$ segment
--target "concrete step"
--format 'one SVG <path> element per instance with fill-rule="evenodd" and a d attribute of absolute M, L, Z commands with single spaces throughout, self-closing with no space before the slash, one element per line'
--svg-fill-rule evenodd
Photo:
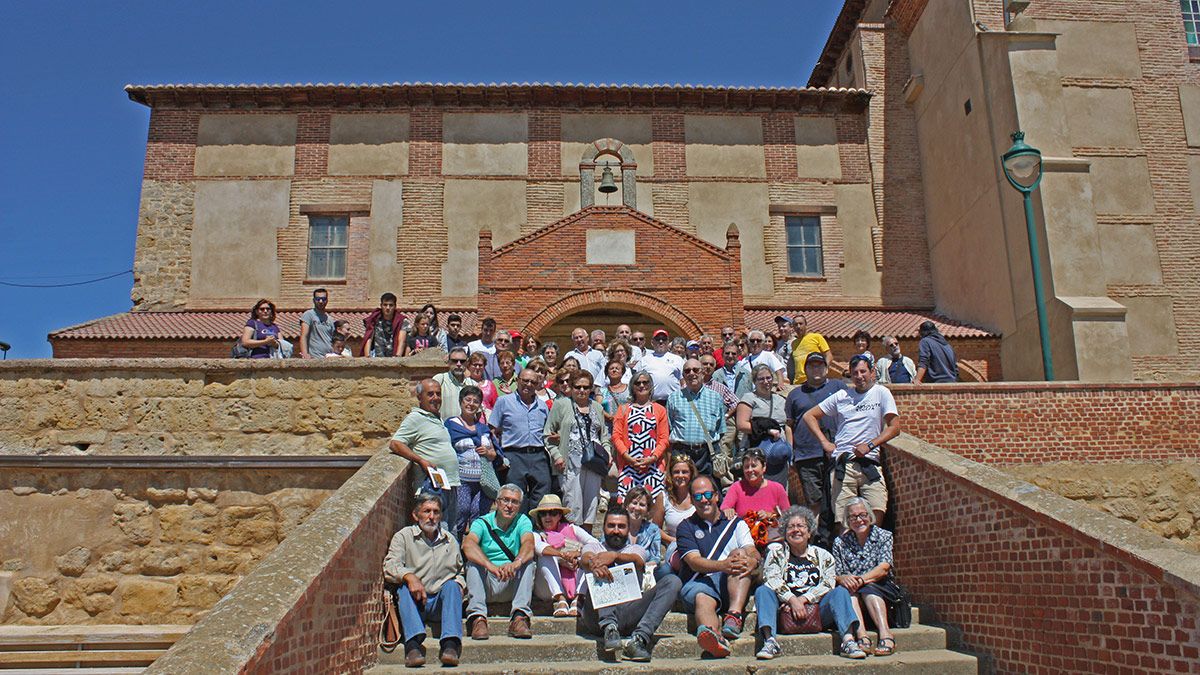
<path fill-rule="evenodd" d="M 0 626 L 0 658 L 4 652 L 94 649 L 167 649 L 192 627 L 184 625 L 66 625 L 60 626 Z"/>
<path fill-rule="evenodd" d="M 535 636 L 528 640 L 513 639 L 503 634 L 505 626 L 493 626 L 494 634 L 488 641 L 464 640 L 462 664 L 531 664 L 551 662 L 596 662 L 601 656 L 599 640 L 566 634 L 538 634 L 539 621 L 535 619 L 533 626 Z M 946 632 L 940 628 L 915 624 L 912 628 L 895 630 L 898 648 L 905 652 L 928 650 L 944 650 L 946 646 Z M 654 650 L 656 656 L 663 659 L 681 659 L 698 658 L 700 652 L 695 638 L 684 631 L 660 632 Z M 836 645 L 832 633 L 780 636 L 780 642 L 787 655 L 831 655 Z M 741 639 L 731 641 L 732 656 L 753 657 L 756 650 L 752 631 L 747 630 Z M 390 654 L 380 653 L 380 664 L 404 664 L 403 646 Z M 437 656 L 438 640 L 430 638 L 424 642 L 428 653 Z"/>
<path fill-rule="evenodd" d="M 533 628 L 536 634 L 540 635 L 555 634 L 553 635 L 565 634 L 574 635 L 576 631 L 576 618 L 559 618 L 538 614 L 535 606 L 535 615 L 532 621 Z M 689 634 L 688 626 L 689 616 L 680 612 L 671 612 L 665 618 L 659 629 L 659 634 Z M 506 610 L 493 610 L 489 608 L 491 615 L 489 626 L 493 634 L 503 634 L 507 628 L 508 617 L 503 615 Z M 919 608 L 913 607 L 912 612 L 912 624 L 920 624 L 920 617 Z M 755 621 L 755 613 L 750 611 L 747 615 L 746 626 L 752 626 Z M 433 635 L 437 636 L 437 630 L 434 626 Z"/>
<path fill-rule="evenodd" d="M 915 651 L 902 651 L 888 657 L 872 657 L 862 660 L 852 660 L 830 655 L 796 655 L 785 647 L 785 655 L 770 661 L 759 661 L 750 656 L 734 656 L 724 659 L 701 659 L 694 654 L 689 657 L 667 658 L 655 651 L 655 657 L 651 663 L 607 663 L 594 659 L 575 661 L 539 661 L 532 658 L 523 663 L 491 663 L 471 665 L 461 669 L 474 675 L 579 674 L 663 673 L 674 675 L 697 673 L 753 673 L 757 675 L 789 675 L 803 673 L 819 674 L 852 672 L 856 675 L 880 674 L 921 675 L 977 675 L 978 669 L 977 660 L 972 656 L 942 649 Z M 415 672 L 402 666 L 402 656 L 400 663 L 382 663 L 367 671 L 371 675 L 396 675 Z M 425 668 L 440 668 L 434 651 Z"/>
<path fill-rule="evenodd" d="M 166 649 L 142 650 L 125 650 L 90 649 L 86 650 L 18 651 L 0 652 L 0 670 L 12 669 L 55 668 L 89 668 L 94 666 L 127 667 L 145 667 L 165 653 Z"/>

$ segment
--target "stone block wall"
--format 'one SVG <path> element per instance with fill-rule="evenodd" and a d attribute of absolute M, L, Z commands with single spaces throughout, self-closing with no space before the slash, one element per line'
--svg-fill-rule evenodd
<path fill-rule="evenodd" d="M 1165 462 L 1119 462 L 1102 464 L 1071 462 L 1056 462 L 1038 465 L 1008 465 L 1001 467 L 1008 473 L 1086 506 L 1112 515 L 1168 539 L 1175 540 L 1200 554 L 1200 462 L 1192 460 Z"/>
<path fill-rule="evenodd" d="M 897 574 L 917 604 L 932 611 L 935 620 L 961 630 L 965 647 L 983 658 L 984 671 L 1007 672 L 1139 673 L 1194 672 L 1200 651 L 1200 556 L 1112 517 L 1092 511 L 993 469 L 902 435 L 888 452 L 896 535 L 894 556 Z"/>
<path fill-rule="evenodd" d="M 108 468 L 6 467 L 0 472 L 0 576 L 6 577 L 12 592 L 0 592 L 0 624 L 182 624 L 194 622 L 282 541 L 354 472 L 347 468 L 234 468 L 174 466 L 169 461 L 158 468 L 133 468 L 114 460 Z"/>
<path fill-rule="evenodd" d="M 98 362 L 89 360 L 11 361 L 0 366 L 0 453 L 123 455 L 223 455 L 370 454 L 390 436 L 415 404 L 412 387 L 415 380 L 445 369 L 432 355 L 427 363 L 418 359 L 407 365 L 382 364 L 365 359 L 335 364 L 320 361 L 260 363 L 225 359 L 117 360 Z"/>

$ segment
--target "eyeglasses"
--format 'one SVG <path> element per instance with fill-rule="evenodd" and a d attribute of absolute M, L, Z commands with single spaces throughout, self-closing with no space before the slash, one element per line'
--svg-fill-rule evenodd
<path fill-rule="evenodd" d="M 701 368 L 691 367 L 693 368 L 684 368 L 682 372 L 686 374 L 689 373 L 701 372 Z"/>
<path fill-rule="evenodd" d="M 466 363 L 468 359 L 449 359 L 450 364 L 451 363 L 458 364 Z"/>
<path fill-rule="evenodd" d="M 714 491 L 707 491 L 705 492 L 693 493 L 692 497 L 698 501 L 706 501 L 710 500 L 718 494 Z"/>
<path fill-rule="evenodd" d="M 515 505 L 519 506 L 521 504 L 521 500 L 513 498 L 502 498 L 497 499 L 497 502 L 502 504 Z"/>
<path fill-rule="evenodd" d="M 870 521 L 870 515 L 866 513 L 860 513 L 858 514 L 850 514 L 848 517 L 849 520 L 854 521 Z"/>
<path fill-rule="evenodd" d="M 749 343 L 754 344 L 764 342 L 762 341 L 764 340 L 752 338 L 748 340 Z"/>
<path fill-rule="evenodd" d="M 576 385 L 575 384 L 574 389 L 582 391 L 585 390 L 590 390 L 594 387 L 591 385 Z"/>

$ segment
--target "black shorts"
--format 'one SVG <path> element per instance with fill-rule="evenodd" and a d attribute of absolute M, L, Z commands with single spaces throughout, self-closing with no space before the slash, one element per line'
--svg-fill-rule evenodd
<path fill-rule="evenodd" d="M 827 478 L 827 460 L 823 457 L 799 460 L 794 463 L 803 490 L 805 505 L 818 504 L 823 509 L 825 500 L 825 490 L 824 485 Z"/>

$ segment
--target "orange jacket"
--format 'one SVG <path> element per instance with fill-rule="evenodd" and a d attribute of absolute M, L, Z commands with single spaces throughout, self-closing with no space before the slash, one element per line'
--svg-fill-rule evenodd
<path fill-rule="evenodd" d="M 623 456 L 628 454 L 630 447 L 628 423 L 630 404 L 624 404 L 619 407 L 614 416 L 612 439 L 618 470 L 623 470 L 627 463 Z M 651 403 L 653 416 L 656 423 L 655 433 L 656 441 L 652 455 L 661 470 L 665 471 L 669 443 L 669 424 L 666 410 L 661 404 Z"/>

